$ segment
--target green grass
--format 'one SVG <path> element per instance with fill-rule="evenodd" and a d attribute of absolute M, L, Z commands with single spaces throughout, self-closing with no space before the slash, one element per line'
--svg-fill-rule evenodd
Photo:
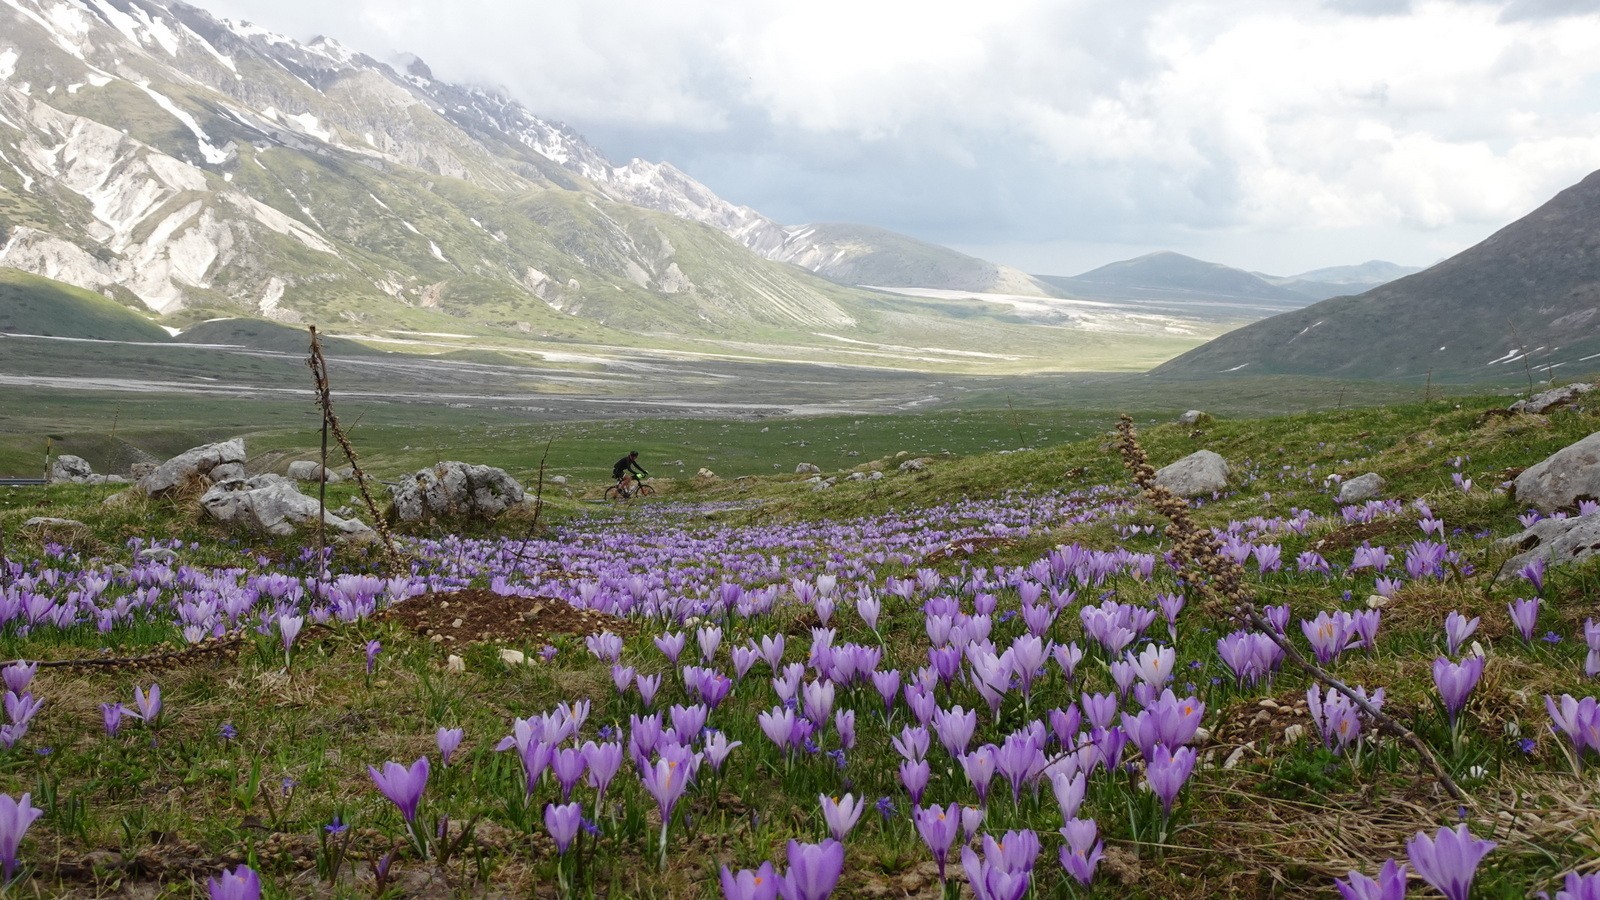
<path fill-rule="evenodd" d="M 0 268 L 0 334 L 8 332 L 113 341 L 170 341 L 168 334 L 150 319 L 114 301 L 89 291 L 10 268 Z"/>
<path fill-rule="evenodd" d="M 433 728 L 459 725 L 469 734 L 463 759 L 430 781 L 426 812 L 478 823 L 471 849 L 450 870 L 448 896 L 473 895 L 480 878 L 510 891 L 554 882 L 557 864 L 539 826 L 503 802 L 517 782 L 507 757 L 489 750 L 511 719 L 579 695 L 595 700 L 591 723 L 610 722 L 637 710 L 610 689 L 608 671 L 575 640 L 559 639 L 552 664 L 507 668 L 489 646 L 465 651 L 465 673 L 443 672 L 441 648 L 374 621 L 306 635 L 289 670 L 273 637 L 253 637 L 238 659 L 162 672 L 42 673 L 36 691 L 49 700 L 22 752 L 0 758 L 0 786 L 50 808 L 23 844 L 23 857 L 42 869 L 97 849 L 160 861 L 199 860 L 196 870 L 166 870 L 164 896 L 184 896 L 188 880 L 244 858 L 266 873 L 284 896 L 361 896 L 365 887 L 317 881 L 321 829 L 336 813 L 354 825 L 349 864 L 360 868 L 404 837 L 398 818 L 366 782 L 365 765 L 429 755 Z M 1208 527 L 1306 508 L 1323 517 L 1336 512 L 1324 475 L 1384 474 L 1392 496 L 1429 501 L 1474 574 L 1405 585 L 1386 609 L 1376 654 L 1347 653 L 1335 671 L 1349 682 L 1386 689 L 1388 708 L 1427 740 L 1474 798 L 1473 831 L 1501 843 L 1480 871 L 1475 897 L 1524 896 L 1592 857 L 1593 784 L 1570 776 L 1542 713 L 1543 692 L 1587 694 L 1581 624 L 1600 585 L 1600 566 L 1551 571 L 1541 625 L 1564 639 L 1525 648 L 1507 629 L 1503 605 L 1528 586 L 1493 582 L 1493 538 L 1516 531 L 1517 505 L 1491 491 L 1505 468 L 1526 465 L 1600 427 L 1598 414 L 1563 410 L 1546 417 L 1484 418 L 1503 398 L 1469 398 L 1255 419 L 1221 417 L 1198 431 L 1144 422 L 1140 439 L 1156 465 L 1206 446 L 1229 458 L 1239 476 L 1238 490 L 1195 511 Z M 1148 797 L 1121 778 L 1097 778 L 1082 815 L 1095 817 L 1112 852 L 1092 890 L 1069 893 L 1056 872 L 1050 791 L 1016 804 L 998 779 L 985 828 L 1035 827 L 1045 834 L 1038 897 L 1321 896 L 1347 867 L 1371 873 L 1411 832 L 1457 822 L 1456 805 L 1432 790 L 1408 752 L 1386 741 L 1352 760 L 1286 736 L 1285 724 L 1310 729 L 1303 715 L 1257 720 L 1263 698 L 1291 706 L 1308 682 L 1287 672 L 1268 689 L 1233 689 L 1211 647 L 1229 627 L 1191 598 L 1179 631 L 1180 688 L 1195 682 L 1215 744 L 1158 846 L 1159 818 Z M 656 872 L 650 804 L 625 769 L 615 785 L 622 813 L 610 820 L 588 876 L 615 896 L 695 896 L 714 889 L 716 865 L 781 860 L 784 841 L 819 837 L 816 795 L 843 791 L 894 798 L 900 813 L 886 821 L 870 808 L 850 839 L 842 897 L 927 889 L 926 852 L 909 826 L 884 728 L 858 710 L 861 741 L 842 774 L 826 757 L 787 762 L 763 741 L 753 717 L 771 703 L 762 671 L 713 717 L 744 741 L 718 785 L 692 791 L 664 872 Z M 661 512 L 668 504 L 739 501 L 747 508 L 717 513 L 720 526 L 759 535 L 793 521 L 848 521 L 891 511 L 913 517 L 944 503 L 1103 485 L 1125 494 L 1125 479 L 1097 421 L 1083 437 L 1041 432 L 1035 451 L 937 456 L 922 470 L 816 493 L 789 474 L 673 486 L 662 501 L 630 505 L 621 522 L 586 524 L 578 497 L 555 496 L 550 521 L 570 524 L 574 541 L 704 527 L 704 518 L 678 519 Z M 90 523 L 79 552 L 120 561 L 130 537 L 182 538 L 186 563 L 300 572 L 294 542 L 252 541 L 253 554 L 179 504 L 100 505 L 109 488 L 0 489 L 0 518 L 14 559 L 43 551 L 15 531 L 20 519 L 46 510 Z M 1292 573 L 1294 554 L 1320 546 L 1329 558 L 1349 562 L 1344 527 L 1320 521 L 1304 535 L 1279 535 L 1287 570 L 1248 578 L 1262 602 L 1290 602 L 1296 619 L 1360 604 L 1372 590 L 1371 574 L 1329 580 Z M 1003 431 L 1008 413 L 870 423 L 831 418 L 756 425 L 735 440 L 756 456 L 807 439 L 807 450 L 851 440 Z M 1491 669 L 1466 710 L 1465 741 L 1454 746 L 1433 703 L 1428 664 L 1438 652 L 1442 615 L 1453 609 L 1480 617 Z M 1029 539 L 971 558 L 971 565 L 1025 566 L 1061 542 L 1161 553 L 1160 536 L 1118 537 L 1113 525 L 1159 523 L 1149 508 L 1136 507 L 1087 525 L 1042 522 Z M 120 740 L 99 735 L 97 704 L 160 680 L 169 710 L 159 733 L 131 724 Z M 889 603 L 882 628 L 886 661 L 907 670 L 921 664 L 922 614 L 915 604 Z M 55 658 L 91 652 L 92 636 L 64 640 L 43 629 L 32 635 L 0 633 L 0 655 Z M 728 623 L 723 648 L 774 630 L 790 630 L 791 656 L 803 653 L 805 631 L 792 609 L 765 623 Z M 1099 587 L 1124 602 L 1146 602 L 1175 585 L 1164 574 L 1149 582 L 1120 578 Z M 138 648 L 173 634 L 167 621 L 117 633 L 113 647 Z M 1407 514 L 1371 534 L 1396 553 L 1419 534 Z M 936 750 L 935 800 L 971 798 Z M 845 603 L 835 616 L 840 641 L 877 642 Z M 651 666 L 653 623 L 628 641 L 625 661 Z M 1089 691 L 1110 688 L 1103 664 L 1093 653 L 1082 666 Z M 371 679 L 362 672 L 362 647 L 373 638 L 385 647 Z M 793 549 L 797 562 L 851 549 L 820 542 Z M 35 879 L 44 896 L 65 896 L 86 882 Z M 1052 675 L 1032 709 L 1060 701 L 1064 686 Z M 1451 483 L 1455 457 L 1479 486 L 1465 494 Z M 1056 625 L 1057 640 L 1083 639 L 1071 610 Z M 719 423 L 696 423 L 680 440 L 715 439 Z M 1535 740 L 1531 757 L 1506 736 L 1511 725 Z M 968 571 L 960 559 L 926 564 L 951 577 Z M 402 857 L 405 878 L 425 878 L 428 865 Z M 1220 757 L 1248 743 L 1235 768 L 1219 769 Z M 1010 640 L 1019 624 L 996 621 L 997 640 Z M 909 575 L 914 567 L 875 565 L 879 575 Z M 1020 724 L 1024 710 L 1006 706 L 1006 728 Z M 332 502 L 352 502 L 350 486 L 335 487 Z M 346 555 L 340 565 L 359 568 L 374 562 Z M 860 711 L 878 709 L 875 699 L 852 698 Z M 1015 606 L 1015 591 L 1003 589 L 1000 608 Z M 982 705 L 963 687 L 951 699 Z M 683 699 L 669 677 L 667 703 Z"/>

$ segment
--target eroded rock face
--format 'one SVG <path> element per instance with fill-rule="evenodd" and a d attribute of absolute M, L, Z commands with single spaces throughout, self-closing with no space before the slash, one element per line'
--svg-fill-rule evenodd
<path fill-rule="evenodd" d="M 208 514 L 221 523 L 253 532 L 282 536 L 316 528 L 319 509 L 317 500 L 300 493 L 291 480 L 274 474 L 266 474 L 247 479 L 233 479 L 213 485 L 201 498 L 201 504 Z M 363 540 L 372 536 L 372 530 L 359 520 L 338 518 L 330 512 L 324 514 L 324 522 L 331 533 L 343 540 Z"/>
<path fill-rule="evenodd" d="M 1593 390 L 1594 386 L 1588 383 L 1574 383 L 1542 392 L 1530 398 L 1518 401 L 1510 405 L 1509 409 L 1514 412 L 1538 414 L 1548 410 L 1570 404 L 1585 394 Z"/>
<path fill-rule="evenodd" d="M 202 479 L 212 484 L 244 478 L 245 446 L 241 437 L 229 441 L 193 448 L 159 465 L 151 472 L 141 477 L 136 486 L 149 496 L 158 498 L 171 495 L 187 484 L 197 483 Z"/>
<path fill-rule="evenodd" d="M 1336 501 L 1341 504 L 1350 504 L 1363 503 L 1369 500 L 1377 498 L 1383 490 L 1386 484 L 1385 480 L 1375 473 L 1368 473 L 1355 478 L 1347 480 L 1341 485 Z"/>
<path fill-rule="evenodd" d="M 1227 462 L 1220 454 L 1207 450 L 1200 450 L 1158 470 L 1155 475 L 1155 482 L 1182 497 L 1204 496 L 1224 490 L 1228 487 L 1229 467 Z"/>
<path fill-rule="evenodd" d="M 1549 518 L 1541 520 L 1522 532 L 1498 541 L 1496 547 L 1517 553 L 1502 565 L 1497 577 L 1505 578 L 1515 574 L 1537 558 L 1543 557 L 1548 565 L 1553 566 L 1581 561 L 1600 552 L 1600 513 L 1586 516 L 1561 519 Z"/>
<path fill-rule="evenodd" d="M 1513 490 L 1518 502 L 1547 513 L 1563 508 L 1575 506 L 1581 499 L 1600 499 L 1600 431 L 1561 450 L 1526 470 L 1515 479 Z"/>
<path fill-rule="evenodd" d="M 394 515 L 401 522 L 414 522 L 440 518 L 494 519 L 512 507 L 522 504 L 526 496 L 524 487 L 502 469 L 456 461 L 445 461 L 406 477 L 390 489 Z"/>

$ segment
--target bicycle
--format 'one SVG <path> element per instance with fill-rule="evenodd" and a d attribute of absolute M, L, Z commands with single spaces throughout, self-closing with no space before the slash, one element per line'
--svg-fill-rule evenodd
<path fill-rule="evenodd" d="M 641 479 L 632 479 L 632 489 L 625 486 L 624 482 L 619 482 L 606 488 L 603 495 L 605 500 L 616 502 L 622 502 L 630 500 L 635 497 L 647 497 L 656 495 L 655 488 Z"/>

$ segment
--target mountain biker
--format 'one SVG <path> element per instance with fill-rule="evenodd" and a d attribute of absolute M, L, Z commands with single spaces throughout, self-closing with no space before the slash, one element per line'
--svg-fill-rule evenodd
<path fill-rule="evenodd" d="M 631 451 L 628 455 L 618 460 L 613 467 L 613 478 L 617 480 L 621 488 L 625 493 L 632 488 L 630 473 L 636 473 L 641 476 L 648 477 L 648 473 L 636 463 L 639 455 L 638 451 Z"/>

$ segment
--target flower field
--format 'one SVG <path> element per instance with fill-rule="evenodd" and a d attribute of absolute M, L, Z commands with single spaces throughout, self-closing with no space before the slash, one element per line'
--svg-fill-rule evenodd
<path fill-rule="evenodd" d="M 1145 435 L 1151 458 L 1163 463 L 1204 444 L 1235 462 L 1237 489 L 1191 504 L 1201 535 L 1182 541 L 1101 441 L 1004 456 L 936 461 L 928 469 L 818 494 L 788 478 L 679 490 L 624 509 L 575 505 L 530 536 L 518 522 L 491 533 L 429 530 L 400 538 L 401 555 L 229 538 L 195 525 L 180 502 L 111 514 L 74 539 L 7 537 L 0 587 L 5 719 L 0 742 L 0 865 L 17 896 L 975 898 L 1276 896 L 1600 897 L 1599 611 L 1594 567 L 1527 567 L 1497 579 L 1501 538 L 1539 517 L 1495 490 L 1507 467 L 1528 465 L 1600 424 L 1586 412 L 1560 412 L 1543 423 L 1480 422 L 1475 407 L 1434 406 L 1218 425 L 1202 440 L 1168 425 Z M 1239 577 L 1261 620 L 1239 620 L 1183 548 L 1203 544 Z M 1371 470 L 1391 479 L 1384 498 L 1340 507 L 1338 480 Z M 98 509 L 99 493 L 51 498 Z M 1374 708 L 1415 736 L 1384 733 Z"/>

